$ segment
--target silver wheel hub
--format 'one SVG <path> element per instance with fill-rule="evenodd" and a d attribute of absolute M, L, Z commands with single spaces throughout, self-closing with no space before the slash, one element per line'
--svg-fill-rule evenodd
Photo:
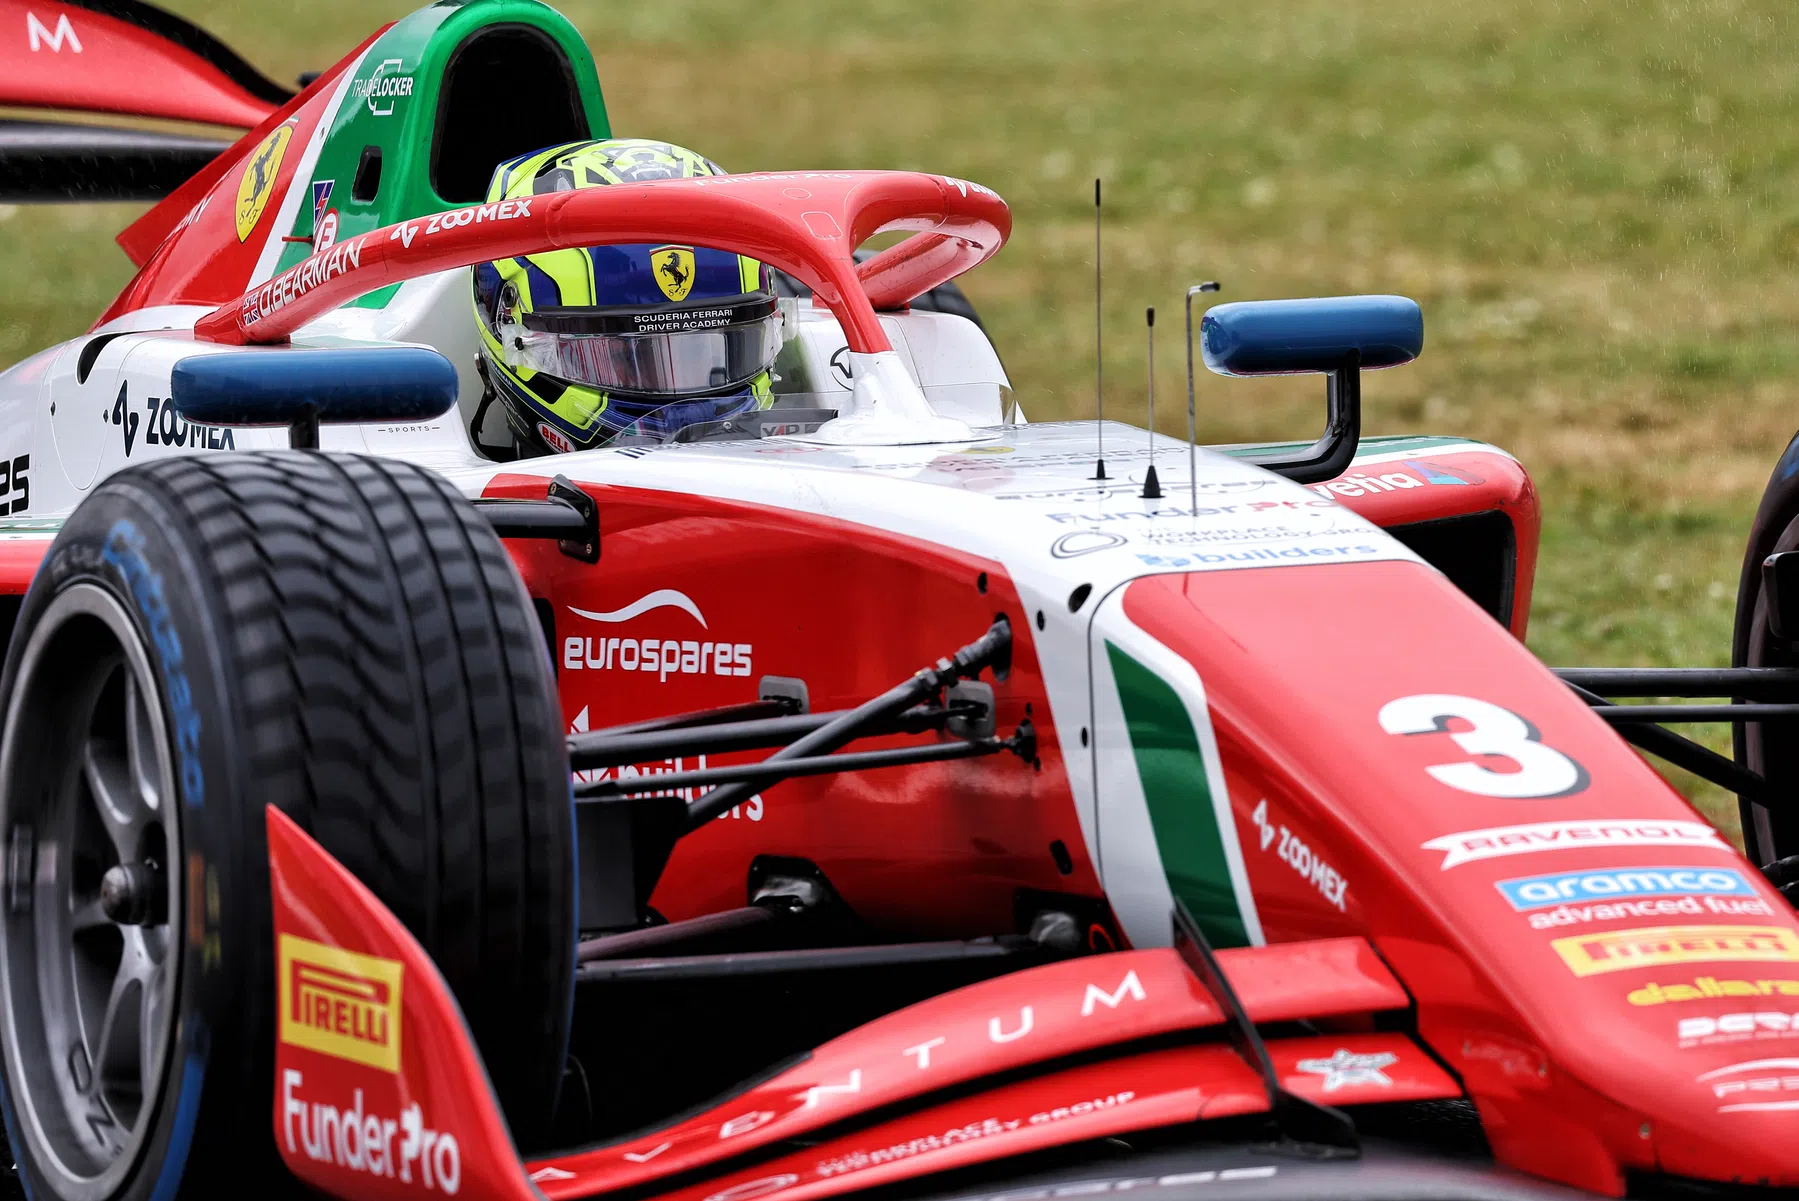
<path fill-rule="evenodd" d="M 26 645 L 0 740 L 0 830 L 4 830 L 5 911 L 0 920 L 0 1037 L 23 1149 L 62 1201 L 101 1201 L 116 1192 L 138 1163 L 165 1097 L 182 943 L 181 889 L 169 879 L 181 859 L 180 814 L 162 705 L 144 643 L 125 610 L 110 593 L 85 582 L 66 589 L 50 603 Z"/>

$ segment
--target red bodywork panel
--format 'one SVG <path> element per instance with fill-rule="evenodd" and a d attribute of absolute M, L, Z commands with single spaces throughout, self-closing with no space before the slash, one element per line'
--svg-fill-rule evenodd
<path fill-rule="evenodd" d="M 818 1048 L 804 1063 L 703 1115 L 587 1153 L 548 1157 L 541 1164 L 571 1174 L 565 1186 L 544 1186 L 554 1196 L 574 1196 L 627 1187 L 725 1159 L 753 1148 L 816 1132 L 853 1114 L 873 1111 L 1074 1054 L 1217 1025 L 1224 1021 L 1219 1009 L 1173 950 L 1161 949 L 1115 953 L 1054 964 L 975 984 L 886 1015 Z M 1251 1019 L 1266 1022 L 1393 1010 L 1407 1006 L 1407 996 L 1363 940 L 1347 939 L 1280 947 L 1220 951 L 1220 960 Z M 1402 1037 L 1409 1071 L 1434 1072 L 1434 1096 L 1460 1095 L 1455 1085 Z M 1295 1062 L 1317 1049 L 1308 1041 L 1288 1058 Z M 1256 1109 L 1264 1105 L 1260 1086 L 1250 1077 Z M 1227 1050 L 1231 1073 L 1247 1069 Z M 1310 1074 L 1306 1088 L 1325 1083 L 1325 1077 Z"/>
<path fill-rule="evenodd" d="M 1427 449 L 1406 457 L 1357 464 L 1332 481 L 1310 485 L 1311 490 L 1352 510 L 1385 529 L 1491 512 L 1501 513 L 1511 522 L 1516 552 L 1512 570 L 1510 629 L 1521 640 L 1526 636 L 1538 550 L 1541 520 L 1539 500 L 1534 485 L 1520 462 L 1496 451 L 1481 452 L 1464 449 L 1434 453 Z"/>
<path fill-rule="evenodd" d="M 1799 949 L 1799 920 L 1753 869 L 1562 683 L 1437 574 L 1408 563 L 1365 563 L 1316 570 L 1312 588 L 1286 568 L 1147 577 L 1127 585 L 1123 605 L 1129 620 L 1186 659 L 1206 683 L 1210 713 L 1250 874 L 1270 941 L 1365 931 L 1414 992 L 1421 1035 L 1463 1075 L 1499 1158 L 1516 1168 L 1615 1194 L 1625 1167 L 1796 1183 L 1779 1110 L 1734 1110 L 1725 1117 L 1704 1075 L 1755 1058 L 1742 1042 L 1676 1041 L 1678 1013 L 1645 1005 L 1640 989 L 1710 974 L 1735 979 L 1799 975 Z M 1736 872 L 1744 884 L 1742 901 L 1688 900 L 1693 917 L 1617 913 L 1591 905 L 1542 930 L 1496 885 L 1555 873 L 1671 866 Z M 1342 875 L 1354 904 L 1339 912 L 1260 835 L 1277 825 Z M 1522 718 L 1530 733 L 1509 733 L 1501 717 L 1459 703 L 1470 698 Z M 1434 732 L 1406 711 L 1444 713 Z"/>
<path fill-rule="evenodd" d="M 278 236 L 276 214 L 304 159 L 307 143 L 326 114 L 337 79 L 386 26 L 278 110 L 261 119 L 244 137 L 122 232 L 116 240 L 140 270 L 96 323 L 102 325 L 120 315 L 153 305 L 218 303 L 238 294 L 248 286 L 270 238 Z M 254 151 L 269 135 L 284 125 L 290 127 L 265 208 L 246 238 L 238 236 L 235 196 Z"/>
<path fill-rule="evenodd" d="M 190 49 L 127 20 L 56 0 L 0 0 L 0 25 L 7 33 L 0 41 L 0 104 L 156 117 L 238 127 L 256 126 L 275 108 L 268 98 L 254 94 L 219 66 Z"/>
<path fill-rule="evenodd" d="M 0 538 L 0 596 L 21 596 L 27 591 L 52 543 L 53 535 L 46 534 L 40 537 Z"/>
<path fill-rule="evenodd" d="M 283 1162 L 302 1180 L 339 1197 L 403 1199 L 434 1192 L 503 1201 L 528 1201 L 536 1195 L 518 1167 L 518 1157 L 462 1018 L 434 964 L 400 922 L 353 876 L 272 805 L 266 811 L 278 968 L 273 1129 Z"/>
<path fill-rule="evenodd" d="M 681 841 L 652 899 L 657 910 L 673 920 L 745 904 L 744 884 L 753 857 L 768 846 L 803 848 L 862 918 L 909 937 L 966 937 L 1013 929 L 1019 887 L 1099 899 L 1103 889 L 1086 855 L 1042 678 L 1030 620 L 1000 564 L 906 537 L 817 516 L 676 493 L 586 484 L 603 513 L 603 560 L 597 570 L 561 555 L 553 544 L 514 542 L 510 547 L 531 591 L 553 605 L 560 698 L 571 730 L 583 730 L 755 699 L 762 675 L 803 678 L 813 712 L 852 707 L 985 630 L 998 612 L 1012 617 L 1013 665 L 1007 680 L 994 682 L 998 728 L 1008 734 L 1035 712 L 1038 768 L 1007 755 L 934 765 L 790 780 Z M 486 494 L 542 498 L 542 477 L 499 476 Z M 652 646 L 658 658 L 681 653 L 689 670 L 642 670 Z M 1071 855 L 1072 869 L 1064 875 L 1049 848 L 1059 840 Z M 868 740 L 868 747 L 908 745 L 939 735 Z M 759 759 L 748 753 L 707 759 L 705 766 Z M 831 645 L 856 648 L 854 653 L 820 654 Z M 703 765 L 690 761 L 662 765 L 668 771 Z M 953 895 L 940 886 L 945 877 L 959 880 Z"/>
<path fill-rule="evenodd" d="M 669 1195 L 820 1197 L 1036 1149 L 1157 1126 L 1266 1110 L 1259 1076 L 1226 1045 L 1201 1045 L 1137 1054 L 1046 1074 L 945 1103 L 930 1100 L 941 1090 L 1155 1035 L 1217 1026 L 1223 1016 L 1173 950 L 1122 952 L 1061 962 L 982 982 L 886 1016 L 821 1047 L 804 1062 L 700 1115 L 594 1150 L 520 1163 L 453 998 L 423 950 L 371 894 L 285 816 L 267 810 L 272 893 L 280 952 L 274 1133 L 285 1162 L 303 1180 L 340 1197 L 398 1197 L 430 1192 L 492 1198 L 566 1197 L 644 1187 L 881 1110 L 914 1104 L 914 1112 Z M 1408 997 L 1364 941 L 1347 940 L 1222 951 L 1221 964 L 1247 1012 L 1259 1022 L 1403 1009 Z M 1353 1034 L 1271 1040 L 1269 1052 L 1286 1087 L 1334 1104 L 1459 1096 L 1457 1084 L 1403 1034 Z"/>

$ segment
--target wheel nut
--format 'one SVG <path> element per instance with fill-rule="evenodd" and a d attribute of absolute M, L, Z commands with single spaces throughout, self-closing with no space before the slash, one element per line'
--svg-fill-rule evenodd
<path fill-rule="evenodd" d="M 151 864 L 139 863 L 122 863 L 111 868 L 103 875 L 100 886 L 100 907 L 108 919 L 122 925 L 144 925 L 157 907 L 160 882 L 159 875 Z"/>

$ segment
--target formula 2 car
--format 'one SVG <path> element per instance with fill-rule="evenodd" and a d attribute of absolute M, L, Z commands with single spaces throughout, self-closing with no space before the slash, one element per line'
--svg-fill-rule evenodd
<path fill-rule="evenodd" d="M 1772 1195 L 1799 1185 L 1799 919 L 1758 867 L 1799 852 L 1791 805 L 1799 598 L 1799 441 L 1778 466 L 1749 544 L 1732 670 L 1552 673 L 1524 649 L 1539 511 L 1524 467 L 1499 449 L 1455 438 L 1360 436 L 1360 376 L 1421 352 L 1422 315 L 1397 296 L 1217 305 L 1202 320 L 1203 359 L 1220 374 L 1324 373 L 1328 428 L 1316 444 L 1211 449 L 1115 423 L 1027 423 L 978 324 L 911 303 L 1000 251 L 1012 220 L 996 193 L 964 180 L 907 172 L 777 172 L 622 185 L 479 204 L 494 165 L 544 145 L 610 133 L 592 58 L 569 23 L 536 0 L 438 2 L 383 30 L 291 97 L 190 26 L 126 0 L 0 0 L 7 103 L 151 114 L 247 127 L 228 149 L 138 130 L 29 124 L 0 131 L 11 196 L 168 195 L 120 237 L 141 271 L 91 331 L 0 373 L 0 613 L 8 642 L 0 698 L 0 1040 L 6 1133 L 27 1195 L 71 1201 L 214 1196 L 303 1185 L 337 1197 L 990 1198 L 1533 1198 Z M 478 396 L 467 267 L 503 256 L 619 242 L 718 247 L 762 259 L 792 277 L 781 397 L 761 414 L 552 458 L 493 463 L 470 440 Z M 1749 857 L 1739 854 L 1637 755 L 1633 742 L 1740 792 Z M 1722 715 L 1741 731 L 1733 763 L 1654 724 Z M 478 84 L 497 65 L 535 90 L 519 111 L 496 112 Z M 1734 697 L 1728 706 L 1616 706 L 1603 696 Z M 861 262 L 852 252 L 882 229 L 912 236 Z"/>

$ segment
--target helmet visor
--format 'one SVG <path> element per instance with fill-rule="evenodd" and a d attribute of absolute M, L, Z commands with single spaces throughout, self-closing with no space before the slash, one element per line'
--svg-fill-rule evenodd
<path fill-rule="evenodd" d="M 781 345 L 781 317 L 774 297 L 752 294 L 702 306 L 632 311 L 597 309 L 521 313 L 516 323 L 502 322 L 497 330 L 507 363 L 606 391 L 649 396 L 688 396 L 740 386 L 772 365 Z"/>

